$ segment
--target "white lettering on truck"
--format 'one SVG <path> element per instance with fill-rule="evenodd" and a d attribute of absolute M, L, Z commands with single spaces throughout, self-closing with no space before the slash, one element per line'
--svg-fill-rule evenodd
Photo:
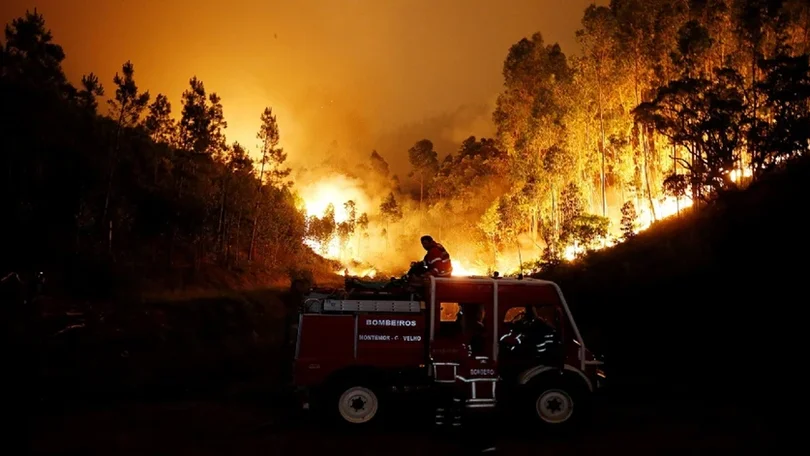
<path fill-rule="evenodd" d="M 494 369 L 471 369 L 470 374 L 474 376 L 493 376 L 496 374 L 495 373 Z"/>
<path fill-rule="evenodd" d="M 386 341 L 391 340 L 391 336 L 387 335 L 375 335 L 361 334 L 363 335 L 359 335 L 359 340 L 370 341 Z"/>
<path fill-rule="evenodd" d="M 421 336 L 403 336 L 393 335 L 395 336 L 388 335 L 366 334 L 358 334 L 358 340 L 363 341 L 399 341 L 401 336 L 401 340 L 405 342 L 419 342 L 422 340 Z"/>
<path fill-rule="evenodd" d="M 378 326 L 401 327 L 403 326 L 408 327 L 416 327 L 416 320 L 401 320 L 379 319 L 366 319 L 366 326 Z"/>

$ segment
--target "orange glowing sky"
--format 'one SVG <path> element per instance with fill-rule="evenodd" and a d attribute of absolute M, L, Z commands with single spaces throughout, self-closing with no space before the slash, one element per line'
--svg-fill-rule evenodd
<path fill-rule="evenodd" d="M 112 76 L 128 58 L 134 63 L 138 85 L 154 94 L 167 93 L 177 114 L 181 94 L 194 74 L 203 80 L 208 91 L 216 91 L 223 99 L 229 138 L 255 150 L 260 112 L 271 105 L 278 114 L 283 143 L 293 165 L 313 155 L 323 155 L 334 141 L 346 150 L 367 156 L 374 147 L 395 166 L 406 163 L 406 148 L 422 137 L 432 138 L 441 154 L 451 152 L 466 135 L 492 135 L 491 110 L 500 87 L 502 63 L 511 44 L 539 30 L 548 41 L 559 41 L 568 53 L 575 52 L 575 34 L 584 9 L 593 0 L 282 0 L 192 0 L 4 0 L 0 5 L 0 17 L 4 24 L 36 7 L 68 55 L 63 67 L 74 83 L 91 70 L 101 77 L 109 96 Z"/>

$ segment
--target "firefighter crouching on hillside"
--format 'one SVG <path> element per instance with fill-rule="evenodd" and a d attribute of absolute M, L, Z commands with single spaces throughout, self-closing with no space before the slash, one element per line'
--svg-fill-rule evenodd
<path fill-rule="evenodd" d="M 421 236 L 421 243 L 423 247 L 427 252 L 423 261 L 428 273 L 426 274 L 438 277 L 449 277 L 452 273 L 452 265 L 449 253 L 441 244 L 437 242 L 429 235 Z"/>

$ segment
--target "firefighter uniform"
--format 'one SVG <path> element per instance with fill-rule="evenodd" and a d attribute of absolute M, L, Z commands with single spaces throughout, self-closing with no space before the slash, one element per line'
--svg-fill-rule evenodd
<path fill-rule="evenodd" d="M 445 248 L 441 244 L 434 242 L 429 248 L 423 260 L 429 274 L 439 277 L 449 277 L 452 273 L 452 265 L 449 254 Z"/>

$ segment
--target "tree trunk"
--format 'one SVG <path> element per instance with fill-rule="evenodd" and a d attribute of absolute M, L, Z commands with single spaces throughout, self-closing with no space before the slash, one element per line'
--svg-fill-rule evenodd
<path fill-rule="evenodd" d="M 558 221 L 557 212 L 556 194 L 555 189 L 553 184 L 551 188 L 552 205 L 552 209 L 551 213 L 553 230 L 554 230 L 554 240 L 559 240 L 560 236 L 560 229 Z M 551 244 L 551 251 L 556 258 L 557 252 L 557 242 L 553 241 Z"/>
<path fill-rule="evenodd" d="M 248 263 L 252 262 L 255 242 L 255 238 L 259 219 L 260 203 L 261 192 L 263 185 L 264 170 L 266 161 L 267 148 L 265 144 L 263 150 L 260 171 L 259 176 L 259 180 L 254 208 L 254 218 L 248 256 Z"/>
<path fill-rule="evenodd" d="M 224 252 L 225 240 L 224 241 L 225 233 L 225 210 L 227 195 L 227 184 L 223 175 L 221 190 L 220 210 L 218 226 L 218 236 L 217 243 L 219 248 L 220 254 Z"/>
<path fill-rule="evenodd" d="M 120 141 L 125 105 L 122 105 L 117 124 L 115 140 L 113 150 L 110 155 L 110 159 L 104 206 L 101 221 L 102 228 L 106 224 L 109 228 L 107 235 L 108 239 L 111 239 L 112 235 L 112 223 L 106 223 L 108 218 L 111 195 L 113 185 L 114 173 L 116 168 L 118 155 L 120 146 Z M 111 242 L 110 240 L 108 253 L 111 253 Z"/>
<path fill-rule="evenodd" d="M 646 132 L 646 126 L 642 126 L 642 138 L 643 172 L 650 208 L 652 220 L 653 222 L 657 220 L 656 215 L 654 203 L 651 191 L 651 187 L 650 183 L 648 167 L 648 144 Z"/>
<path fill-rule="evenodd" d="M 239 243 L 241 231 L 241 222 L 243 210 L 240 204 L 240 209 L 237 217 L 235 234 L 235 238 L 233 247 L 234 253 L 234 257 L 233 264 L 238 265 L 239 263 L 240 244 Z"/>
<path fill-rule="evenodd" d="M 599 79 L 599 75 L 597 71 L 598 100 L 598 104 L 600 127 L 600 142 L 601 164 L 600 174 L 601 186 L 602 212 L 603 217 L 607 217 L 606 186 L 606 174 L 605 141 L 605 132 L 603 116 L 602 95 L 602 85 Z"/>
<path fill-rule="evenodd" d="M 757 113 L 757 103 L 758 99 L 756 89 L 756 62 L 757 50 L 755 46 L 752 46 L 752 78 L 751 89 L 753 110 L 752 108 L 753 121 L 753 125 L 757 127 L 757 122 L 758 118 Z M 754 154 L 758 151 L 752 149 L 748 151 L 751 156 L 752 176 L 752 181 L 756 176 L 756 171 L 754 163 L 758 161 L 754 159 Z M 740 166 L 741 175 L 742 173 L 742 166 Z"/>
<path fill-rule="evenodd" d="M 676 144 L 672 144 L 673 156 L 673 175 L 677 175 L 678 164 L 677 149 L 675 145 Z M 680 196 L 678 192 L 675 193 L 676 205 L 676 216 L 680 214 L 679 202 Z"/>

